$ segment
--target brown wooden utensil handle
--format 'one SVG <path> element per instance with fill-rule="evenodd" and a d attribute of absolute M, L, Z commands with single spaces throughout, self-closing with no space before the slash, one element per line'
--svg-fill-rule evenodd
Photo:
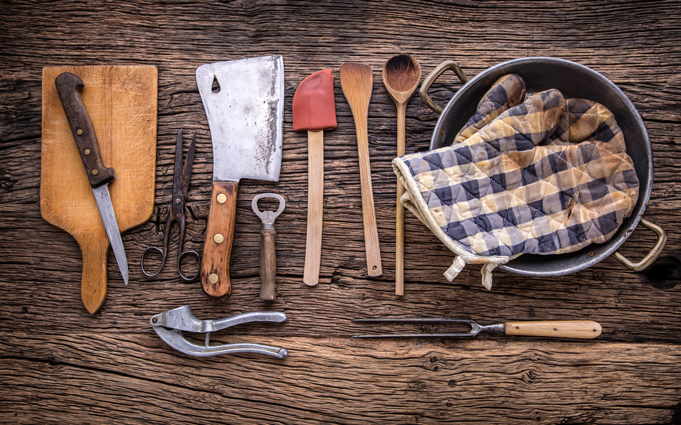
<path fill-rule="evenodd" d="M 355 121 L 358 144 L 358 151 L 363 218 L 368 275 L 373 277 L 382 275 L 382 268 L 379 242 L 373 196 L 368 145 L 368 139 L 367 116 L 359 117 L 355 115 Z"/>
<path fill-rule="evenodd" d="M 313 286 L 318 284 L 319 278 L 321 257 L 322 239 L 323 217 L 324 175 L 324 160 L 323 137 L 323 130 L 321 131 L 308 131 L 308 202 L 306 248 L 305 263 L 303 281 L 306 285 Z"/>
<path fill-rule="evenodd" d="M 238 186 L 238 182 L 213 182 L 209 216 L 206 231 L 206 237 L 201 268 L 201 281 L 204 292 L 211 298 L 225 298 L 231 295 L 231 283 L 229 275 L 230 260 L 235 224 L 236 203 Z"/>
<path fill-rule="evenodd" d="M 56 77 L 55 84 L 63 107 L 91 186 L 96 188 L 112 181 L 115 177 L 114 169 L 105 167 L 102 162 L 98 143 L 92 122 L 80 96 L 80 92 L 84 87 L 83 81 L 73 73 L 65 72 Z"/>
<path fill-rule="evenodd" d="M 96 314 L 101 308 L 106 300 L 107 292 L 107 258 L 109 242 L 104 233 L 103 237 L 92 238 L 88 238 L 85 243 L 81 243 L 81 249 L 83 257 L 83 265 L 81 289 L 81 295 L 83 303 L 90 314 Z"/>
<path fill-rule="evenodd" d="M 276 296 L 275 291 L 276 263 L 276 252 L 275 245 L 276 231 L 268 229 L 261 231 L 261 246 L 260 269 L 261 288 L 260 299 L 270 301 L 275 300 Z"/>
<path fill-rule="evenodd" d="M 510 335 L 532 336 L 553 337 L 590 339 L 596 337 L 601 334 L 602 329 L 599 323 L 592 321 L 586 321 L 576 320 L 574 321 L 521 321 L 505 322 L 504 325 L 505 334 Z"/>

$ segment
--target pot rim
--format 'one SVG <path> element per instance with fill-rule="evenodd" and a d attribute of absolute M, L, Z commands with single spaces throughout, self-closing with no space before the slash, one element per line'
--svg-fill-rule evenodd
<path fill-rule="evenodd" d="M 648 165 L 647 186 L 639 188 L 639 197 L 630 217 L 629 216 L 609 241 L 602 244 L 592 244 L 574 253 L 560 254 L 554 257 L 567 256 L 589 250 L 594 250 L 594 246 L 606 248 L 603 250 L 597 249 L 597 253 L 575 266 L 551 271 L 536 271 L 514 268 L 513 264 L 514 260 L 499 266 L 498 269 L 526 276 L 561 276 L 577 272 L 595 265 L 614 253 L 634 231 L 639 223 L 645 211 L 651 194 L 654 174 L 652 148 L 647 130 L 641 117 L 636 108 L 627 96 L 611 81 L 593 69 L 575 62 L 563 59 L 551 57 L 538 56 L 514 59 L 497 64 L 480 72 L 461 87 L 457 91 L 444 108 L 435 126 L 430 145 L 431 150 L 441 147 L 436 145 L 444 121 L 451 111 L 468 90 L 472 90 L 486 78 L 500 71 L 499 76 L 518 71 L 508 69 L 520 66 L 532 66 L 549 64 L 577 70 L 587 74 L 609 88 L 620 99 L 627 109 L 632 120 L 632 126 L 636 127 L 645 137 L 645 148 Z M 543 255 L 522 254 L 521 258 L 536 257 L 539 261 Z M 603 106 L 610 108 L 607 104 Z"/>

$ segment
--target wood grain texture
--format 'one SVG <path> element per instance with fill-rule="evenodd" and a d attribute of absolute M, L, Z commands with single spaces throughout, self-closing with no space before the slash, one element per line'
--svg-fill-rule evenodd
<path fill-rule="evenodd" d="M 103 163 L 116 171 L 116 179 L 108 186 L 120 232 L 124 232 L 147 221 L 152 215 L 154 203 L 157 91 L 157 69 L 153 66 L 72 66 L 68 67 L 44 67 L 42 74 L 42 127 L 40 195 L 41 214 L 45 220 L 71 234 L 80 246 L 83 256 L 81 295 L 86 309 L 93 314 L 101 308 L 107 296 L 106 258 L 110 244 L 88 180 L 90 173 L 86 172 L 55 85 L 56 76 L 69 71 L 77 76 L 85 83 L 80 95 L 92 123 L 82 126 L 86 135 L 94 131 Z M 93 182 L 101 181 L 97 176 Z"/>
<path fill-rule="evenodd" d="M 368 113 L 373 81 L 372 70 L 368 65 L 354 63 L 345 63 L 341 65 L 340 76 L 340 81 L 343 93 L 351 109 L 354 120 L 357 138 L 361 193 L 366 255 L 367 261 L 367 274 L 373 277 L 382 276 L 382 265 L 374 203 L 370 162 L 368 132 Z"/>
<path fill-rule="evenodd" d="M 190 2 L 43 2 L 19 0 L 0 6 L 0 265 L 0 423 L 332 423 L 677 424 L 681 419 L 679 277 L 681 198 L 681 50 L 681 3 L 670 1 L 477 2 L 473 1 L 385 2 L 272 1 Z M 445 59 L 457 60 L 469 77 L 508 59 L 545 54 L 582 63 L 609 78 L 630 98 L 644 119 L 654 151 L 655 181 L 645 217 L 670 232 L 659 272 L 631 274 L 612 258 L 574 275 L 543 279 L 496 272 L 493 291 L 481 288 L 479 267 L 468 265 L 451 285 L 442 275 L 454 257 L 410 212 L 405 215 L 405 296 L 394 297 L 395 177 L 389 162 L 396 156 L 396 107 L 378 78 L 374 82 L 368 117 L 369 148 L 378 234 L 382 247 L 384 274 L 379 279 L 367 276 L 359 172 L 353 116 L 338 83 L 334 86 L 338 128 L 325 132 L 324 229 L 319 285 L 311 289 L 302 282 L 305 259 L 307 199 L 307 134 L 292 131 L 291 102 L 297 83 L 317 69 L 330 68 L 337 76 L 341 62 L 356 61 L 377 69 L 398 52 L 415 55 L 426 74 Z M 110 291 L 104 307 L 93 318 L 82 307 L 80 249 L 71 236 L 44 221 L 40 215 L 41 68 L 64 65 L 153 65 L 158 67 L 158 137 L 154 210 L 150 221 L 122 235 L 130 263 L 130 284 L 125 290 L 113 257 L 108 261 Z M 269 54 L 284 54 L 286 87 L 282 170 L 278 184 L 241 180 L 231 265 L 234 292 L 226 301 L 208 300 L 198 283 L 183 283 L 172 266 L 147 279 L 137 265 L 143 249 L 162 240 L 171 193 L 176 136 L 180 128 L 198 130 L 196 158 L 189 191 L 185 248 L 202 252 L 210 203 L 213 164 L 211 138 L 193 73 L 201 64 Z M 368 331 L 350 320 L 370 316 L 474 317 L 483 325 L 508 320 L 596 320 L 604 330 L 596 340 L 570 342 L 500 335 L 481 335 L 474 340 L 358 341 L 350 337 Z M 151 315 L 189 303 L 200 320 L 265 309 L 286 311 L 287 323 L 248 325 L 211 335 L 215 342 L 250 341 L 288 348 L 291 355 L 285 361 L 253 356 L 227 356 L 195 360 L 167 348 L 147 323 Z M 260 219 L 250 210 L 252 197 L 267 190 L 286 197 L 286 209 L 277 219 L 277 301 L 260 301 Z M 406 154 L 427 150 L 437 116 L 415 96 L 407 107 Z M 634 260 L 657 239 L 651 230 L 637 229 L 620 250 Z M 448 71 L 429 92 L 443 106 L 461 84 Z M 177 235 L 172 234 L 170 258 L 176 257 Z"/>
<path fill-rule="evenodd" d="M 206 232 L 200 274 L 202 287 L 206 295 L 212 298 L 222 299 L 230 296 L 232 291 L 230 275 L 230 262 L 235 228 L 238 182 L 223 182 L 213 181 L 210 202 L 210 208 L 206 228 Z"/>
<path fill-rule="evenodd" d="M 308 187 L 307 220 L 305 263 L 303 275 L 303 281 L 306 285 L 313 286 L 319 284 L 319 278 L 322 244 L 324 197 L 324 150 L 323 141 L 324 131 L 308 131 Z"/>
<path fill-rule="evenodd" d="M 504 327 L 506 335 L 531 336 L 569 338 L 583 338 L 590 339 L 598 337 L 602 333 L 602 328 L 599 323 L 592 321 L 576 321 L 525 321 L 505 322 Z"/>
<path fill-rule="evenodd" d="M 276 291 L 275 287 L 276 279 L 276 250 L 275 246 L 276 232 L 275 230 L 261 230 L 260 278 L 261 282 L 260 300 L 274 301 L 276 297 Z"/>

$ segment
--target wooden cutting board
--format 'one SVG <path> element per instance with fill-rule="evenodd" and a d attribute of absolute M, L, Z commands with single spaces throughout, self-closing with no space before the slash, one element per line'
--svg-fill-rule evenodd
<path fill-rule="evenodd" d="M 70 72 L 80 77 L 84 83 L 81 97 L 93 123 L 104 165 L 115 169 L 116 179 L 108 185 L 120 233 L 146 222 L 151 216 L 154 204 L 155 166 L 157 125 L 157 68 L 153 66 L 61 66 L 43 68 L 43 91 L 40 207 L 44 220 L 70 233 L 79 244 L 83 255 L 83 268 L 81 292 L 83 303 L 90 313 L 95 314 L 104 303 L 107 292 L 107 258 L 110 244 L 70 128 L 55 86 L 55 78 L 63 72 Z M 127 257 L 129 267 L 137 260 Z"/>

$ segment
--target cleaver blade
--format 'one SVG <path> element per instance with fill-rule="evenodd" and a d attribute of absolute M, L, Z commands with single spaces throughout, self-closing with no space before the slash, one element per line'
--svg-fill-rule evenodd
<path fill-rule="evenodd" d="M 282 55 L 268 56 L 201 65 L 196 72 L 197 84 L 206 113 L 211 135 L 214 159 L 212 193 L 200 275 L 204 292 L 211 298 L 227 298 L 231 293 L 231 283 L 229 275 L 229 266 L 234 230 L 238 184 L 241 178 L 270 181 L 278 181 L 282 156 L 284 92 L 284 70 Z"/>

